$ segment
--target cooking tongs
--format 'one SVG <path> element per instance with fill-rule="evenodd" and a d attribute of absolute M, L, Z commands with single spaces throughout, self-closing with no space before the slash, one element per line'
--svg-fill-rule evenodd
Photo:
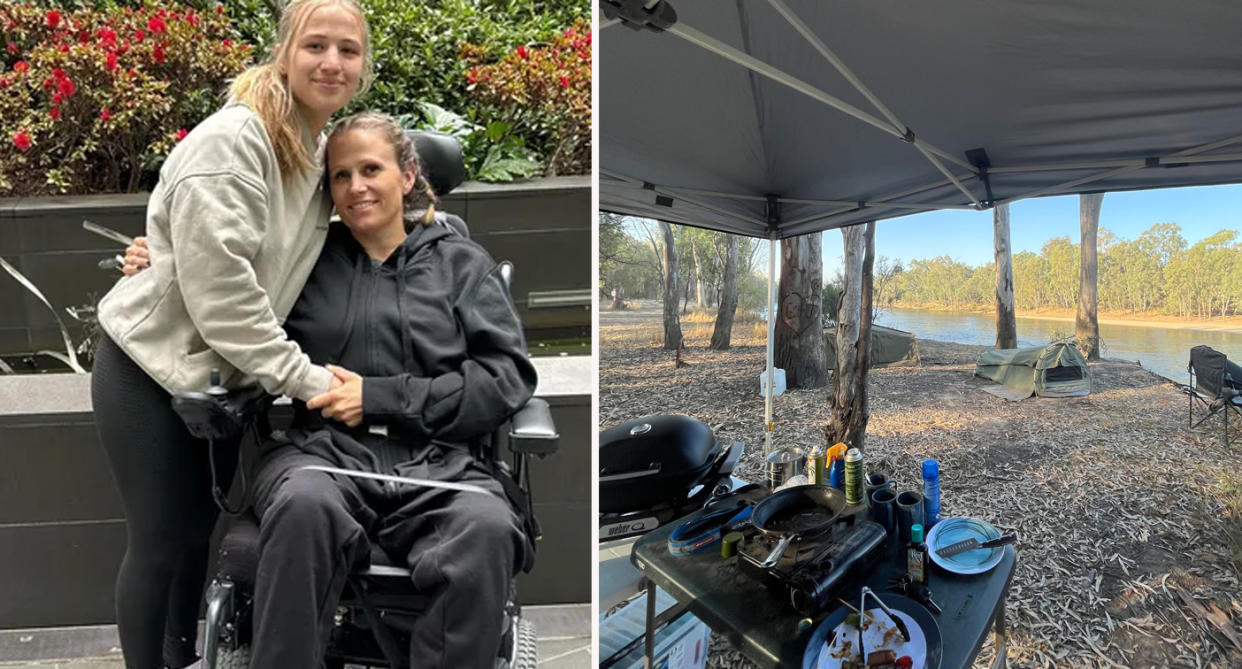
<path fill-rule="evenodd" d="M 867 586 L 863 586 L 861 590 L 859 613 L 859 620 L 858 645 L 861 659 L 866 663 L 866 654 L 863 639 L 863 630 L 865 626 L 866 602 L 868 596 L 875 600 L 878 606 L 895 624 L 902 635 L 904 642 L 908 642 L 912 639 L 909 630 L 904 620 L 899 617 Z"/>

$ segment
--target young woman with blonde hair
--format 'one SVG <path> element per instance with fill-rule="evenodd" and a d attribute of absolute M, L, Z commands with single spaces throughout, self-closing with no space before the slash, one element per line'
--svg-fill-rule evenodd
<path fill-rule="evenodd" d="M 331 202 L 321 185 L 322 130 L 334 114 L 365 89 L 369 74 L 369 32 L 363 14 L 354 0 L 290 0 L 280 20 L 277 45 L 268 61 L 244 72 L 231 85 L 228 104 L 193 129 L 168 156 L 148 204 L 146 234 L 151 251 L 162 259 L 148 270 L 122 279 L 98 305 L 102 335 L 92 378 L 93 409 L 100 438 L 111 462 L 125 509 L 129 542 L 116 585 L 117 622 L 127 668 L 185 667 L 195 660 L 196 618 L 205 574 L 208 541 L 217 515 L 211 492 L 211 464 L 206 444 L 192 439 L 170 406 L 170 392 L 206 389 L 211 369 L 220 369 L 225 386 L 257 382 L 270 392 L 306 401 L 340 384 L 330 371 L 314 363 L 281 329 L 318 256 L 327 233 Z M 226 488 L 236 466 L 236 444 L 226 444 L 215 450 L 220 483 Z"/>

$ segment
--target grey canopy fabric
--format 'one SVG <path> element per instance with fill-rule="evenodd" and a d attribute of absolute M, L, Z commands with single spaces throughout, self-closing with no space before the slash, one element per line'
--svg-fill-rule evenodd
<path fill-rule="evenodd" d="M 664 0 L 654 9 L 678 17 L 667 31 L 632 30 L 614 19 L 602 21 L 599 42 L 600 209 L 753 236 L 781 238 L 941 208 L 973 208 L 1032 196 L 1240 182 L 1242 171 L 1242 3 L 1196 0 L 1048 0 L 957 0 L 953 2 L 778 0 Z M 600 0 L 605 16 L 616 15 L 610 4 L 626 0 Z M 984 153 L 991 169 L 978 168 Z"/>

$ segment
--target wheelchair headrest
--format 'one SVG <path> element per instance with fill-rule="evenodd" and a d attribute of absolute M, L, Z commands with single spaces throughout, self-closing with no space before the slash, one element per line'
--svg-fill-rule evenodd
<path fill-rule="evenodd" d="M 464 158 L 461 145 L 455 137 L 441 132 L 422 130 L 407 130 L 407 133 L 413 140 L 422 165 L 423 174 L 428 180 L 437 196 L 443 197 L 465 181 L 465 171 Z"/>

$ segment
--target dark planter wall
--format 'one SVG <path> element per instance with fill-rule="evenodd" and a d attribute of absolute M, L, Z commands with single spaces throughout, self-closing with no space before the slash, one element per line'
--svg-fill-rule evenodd
<path fill-rule="evenodd" d="M 589 336 L 590 317 L 592 209 L 590 177 L 565 177 L 502 185 L 467 183 L 445 198 L 441 208 L 464 217 L 474 236 L 497 260 L 508 259 L 515 263 L 513 293 L 530 338 Z M 81 337 L 81 326 L 64 314 L 63 308 L 87 304 L 110 289 L 118 274 L 97 269 L 97 262 L 121 252 L 121 246 L 81 228 L 83 218 L 132 236 L 143 233 L 147 194 L 121 195 L 0 199 L 0 255 L 37 285 L 70 327 L 76 340 Z M 62 338 L 48 309 L 6 274 L 0 272 L 0 353 L 31 352 L 42 349 L 63 350 Z M 586 306 L 539 306 L 543 299 L 560 291 L 578 291 L 589 300 Z"/>
<path fill-rule="evenodd" d="M 108 461 L 96 437 L 90 405 L 89 374 L 0 375 L 0 594 L 0 629 L 112 623 L 114 619 L 113 583 L 125 545 L 124 515 Z M 534 572 L 519 577 L 519 593 L 524 604 L 590 602 L 593 553 L 591 509 L 591 358 L 573 357 L 535 360 L 541 378 L 538 395 L 549 400 L 561 439 L 559 453 L 533 463 L 532 485 L 544 534 Z"/>

